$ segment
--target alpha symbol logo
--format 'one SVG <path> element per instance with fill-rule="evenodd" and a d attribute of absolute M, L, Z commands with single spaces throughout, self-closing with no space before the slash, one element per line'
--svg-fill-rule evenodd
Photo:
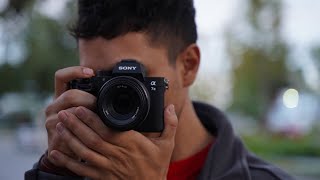
<path fill-rule="evenodd" d="M 156 81 L 151 81 L 150 85 L 151 83 L 151 86 L 156 86 Z"/>
<path fill-rule="evenodd" d="M 122 71 L 127 71 L 136 70 L 137 67 L 135 66 L 119 66 L 119 70 L 121 71 L 124 70 Z"/>

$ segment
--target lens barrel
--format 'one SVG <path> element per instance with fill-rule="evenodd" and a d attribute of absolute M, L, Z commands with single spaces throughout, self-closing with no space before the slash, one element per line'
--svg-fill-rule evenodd
<path fill-rule="evenodd" d="M 140 124 L 145 120 L 148 115 L 150 108 L 150 96 L 144 84 L 137 79 L 129 76 L 118 76 L 111 79 L 104 84 L 100 90 L 98 97 L 97 103 L 98 113 L 102 121 L 109 127 L 117 130 L 124 131 L 130 130 Z"/>

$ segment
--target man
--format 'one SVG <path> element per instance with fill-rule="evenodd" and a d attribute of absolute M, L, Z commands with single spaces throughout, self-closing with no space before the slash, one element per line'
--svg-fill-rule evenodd
<path fill-rule="evenodd" d="M 263 162 L 247 151 L 241 142 L 233 133 L 231 126 L 222 113 L 215 108 L 205 104 L 192 102 L 188 94 L 189 88 L 195 80 L 200 62 L 200 50 L 196 43 L 197 35 L 195 20 L 195 10 L 192 0 L 78 0 L 79 15 L 78 20 L 71 33 L 78 39 L 80 62 L 80 66 L 70 67 L 57 71 L 55 77 L 55 99 L 46 109 L 46 126 L 48 134 L 48 150 L 41 158 L 34 168 L 25 174 L 26 179 L 81 179 L 85 177 L 91 179 L 248 179 L 293 179 L 277 168 Z M 97 98 L 91 94 L 80 90 L 68 90 L 68 82 L 75 79 L 94 77 L 97 70 L 110 70 L 123 59 L 134 59 L 144 65 L 150 77 L 164 77 L 169 80 L 169 88 L 165 94 L 164 122 L 165 126 L 162 133 L 141 133 L 133 130 L 120 132 L 106 126 L 95 112 Z"/>

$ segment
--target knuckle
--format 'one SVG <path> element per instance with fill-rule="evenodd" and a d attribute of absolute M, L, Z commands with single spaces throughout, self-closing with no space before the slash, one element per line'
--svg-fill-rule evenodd
<path fill-rule="evenodd" d="M 115 154 L 119 157 L 128 157 L 129 153 L 128 154 L 128 149 L 122 147 L 118 147 L 116 152 L 113 153 L 117 153 Z"/>
<path fill-rule="evenodd" d="M 91 154 L 89 150 L 85 148 L 86 149 L 81 149 L 80 148 L 79 153 L 81 157 L 81 159 L 82 159 L 86 161 L 90 161 L 92 158 L 91 159 Z"/>
<path fill-rule="evenodd" d="M 51 127 L 49 123 L 48 124 L 48 120 L 47 122 L 46 120 L 45 127 L 48 133 L 50 129 L 51 131 L 51 128 L 49 127 Z"/>
<path fill-rule="evenodd" d="M 66 91 L 64 94 L 63 92 L 61 99 L 62 97 L 62 101 L 63 101 L 70 104 L 70 105 L 74 105 L 74 101 L 76 100 L 76 91 L 74 90 L 70 90 Z"/>
<path fill-rule="evenodd" d="M 45 114 L 47 117 L 51 115 L 54 111 L 54 109 L 55 109 L 53 104 L 51 104 L 47 106 L 45 110 Z"/>
<path fill-rule="evenodd" d="M 76 107 L 72 107 L 65 110 L 68 112 L 74 114 L 76 109 Z"/>
<path fill-rule="evenodd" d="M 91 137 L 89 141 L 89 144 L 87 144 L 91 147 L 95 147 L 98 148 L 102 146 L 103 143 L 101 139 L 96 137 Z"/>
<path fill-rule="evenodd" d="M 129 131 L 127 133 L 128 138 L 129 137 L 131 137 L 131 140 L 135 140 L 135 141 L 140 139 L 141 134 L 133 130 Z"/>
<path fill-rule="evenodd" d="M 50 159 L 50 162 L 57 166 L 61 167 L 61 166 L 60 162 L 56 160 L 52 157 L 50 153 L 49 152 L 47 157 L 49 161 Z"/>
<path fill-rule="evenodd" d="M 65 146 L 66 147 L 65 143 L 62 141 L 61 137 L 57 134 L 53 134 L 50 136 L 48 136 L 48 152 L 51 152 L 53 150 L 60 150 L 64 151 L 66 150 Z"/>
<path fill-rule="evenodd" d="M 84 122 L 87 124 L 95 124 L 96 123 L 94 119 L 91 115 L 87 115 L 82 119 L 86 121 Z"/>
<path fill-rule="evenodd" d="M 67 129 L 63 130 L 63 131 L 58 133 L 60 139 L 66 141 L 64 142 L 68 142 L 72 140 L 72 139 L 71 135 Z"/>
<path fill-rule="evenodd" d="M 75 122 L 75 120 L 71 114 L 69 114 L 68 117 L 69 118 L 62 123 L 70 129 L 70 130 L 74 130 L 78 129 L 78 123 Z"/>
<path fill-rule="evenodd" d="M 69 90 L 70 91 L 65 91 L 67 92 L 63 93 L 62 98 L 63 100 L 69 102 L 73 100 L 74 99 L 74 95 L 73 91 Z"/>
<path fill-rule="evenodd" d="M 47 131 L 52 130 L 54 127 L 55 129 L 55 127 L 57 123 L 57 116 L 51 115 L 53 116 L 49 116 L 46 120 L 45 125 L 45 129 L 46 127 Z"/>
<path fill-rule="evenodd" d="M 109 131 L 104 131 L 100 133 L 102 134 L 101 135 L 102 139 L 107 141 L 107 140 L 111 138 L 111 135 Z M 92 121 L 93 121 L 93 120 L 92 119 Z"/>

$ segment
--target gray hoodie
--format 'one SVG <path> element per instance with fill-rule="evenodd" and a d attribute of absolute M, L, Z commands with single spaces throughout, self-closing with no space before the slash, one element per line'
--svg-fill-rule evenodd
<path fill-rule="evenodd" d="M 214 144 L 209 151 L 205 164 L 198 177 L 199 180 L 276 180 L 291 180 L 295 179 L 280 169 L 261 160 L 247 150 L 246 149 L 239 138 L 235 136 L 232 127 L 230 123 L 221 111 L 209 105 L 195 102 L 194 107 L 199 118 L 204 126 L 210 133 L 216 137 Z M 61 176 L 50 174 L 43 172 L 38 169 L 38 163 L 36 163 L 33 168 L 25 173 L 25 180 L 82 180 L 87 178 Z"/>

